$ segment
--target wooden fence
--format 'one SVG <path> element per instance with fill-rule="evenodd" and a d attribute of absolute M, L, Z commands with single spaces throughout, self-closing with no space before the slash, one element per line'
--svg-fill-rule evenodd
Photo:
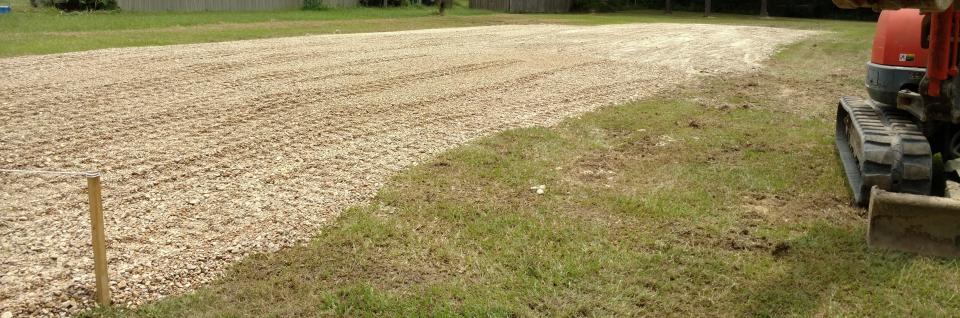
<path fill-rule="evenodd" d="M 131 11 L 260 11 L 297 9 L 302 8 L 304 4 L 304 0 L 117 0 L 117 4 L 122 10 Z M 328 7 L 351 7 L 358 5 L 358 0 L 323 0 L 324 4 Z"/>
<path fill-rule="evenodd" d="M 558 13 L 569 12 L 572 5 L 572 0 L 470 0 L 470 8 L 516 13 Z"/>

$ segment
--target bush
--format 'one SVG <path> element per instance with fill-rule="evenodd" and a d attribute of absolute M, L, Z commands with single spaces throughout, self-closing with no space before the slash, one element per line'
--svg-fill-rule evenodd
<path fill-rule="evenodd" d="M 304 2 L 303 9 L 308 10 L 316 10 L 323 9 L 327 8 L 323 5 L 323 0 L 304 0 Z"/>
<path fill-rule="evenodd" d="M 111 10 L 116 9 L 116 0 L 53 0 L 54 6 L 61 10 L 68 11 L 91 10 Z"/>
<path fill-rule="evenodd" d="M 116 0 L 31 0 L 30 2 L 32 6 L 36 7 L 41 6 L 52 6 L 64 11 L 96 10 L 111 10 L 116 9 Z"/>
<path fill-rule="evenodd" d="M 616 0 L 574 0 L 572 7 L 572 10 L 577 11 L 602 12 L 610 12 L 622 9 L 626 1 Z"/>
<path fill-rule="evenodd" d="M 320 10 L 328 8 L 324 4 L 324 0 L 304 0 L 303 10 Z M 359 5 L 366 7 L 379 7 L 383 6 L 383 0 L 359 0 Z M 387 0 L 387 6 L 396 7 L 400 7 L 412 5 L 411 4 L 410 0 Z M 428 3 L 433 3 L 433 0 L 422 0 L 424 5 L 428 5 Z"/>
<path fill-rule="evenodd" d="M 383 0 L 359 0 L 359 4 L 362 6 L 373 7 L 379 7 L 383 6 Z M 408 0 L 387 0 L 387 6 L 399 7 L 408 6 L 412 3 Z M 428 2 L 433 3 L 432 1 L 422 1 L 425 6 Z"/>
<path fill-rule="evenodd" d="M 35 7 L 39 7 L 43 6 L 48 7 L 53 6 L 53 1 L 51 0 L 30 0 L 30 2 L 31 6 Z"/>

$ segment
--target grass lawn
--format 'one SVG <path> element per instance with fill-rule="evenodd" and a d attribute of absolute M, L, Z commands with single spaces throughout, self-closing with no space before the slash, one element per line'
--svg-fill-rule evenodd
<path fill-rule="evenodd" d="M 383 9 L 375 8 L 362 8 L 310 11 L 298 10 L 266 12 L 207 12 L 177 13 L 169 12 L 147 13 L 113 11 L 97 12 L 62 13 L 50 8 L 32 9 L 28 0 L 12 0 L 13 14 L 0 15 L 0 57 L 68 52 L 107 48 L 211 42 L 301 35 L 390 31 L 414 29 L 505 24 L 556 23 L 589 25 L 598 24 L 649 22 L 681 22 L 768 25 L 786 25 L 805 28 L 822 28 L 836 23 L 810 20 L 769 20 L 729 15 L 719 15 L 706 21 L 697 13 L 678 12 L 671 18 L 652 11 L 641 11 L 615 14 L 511 15 L 465 8 L 462 1 L 444 17 L 437 16 L 434 7 L 414 7 Z"/>
<path fill-rule="evenodd" d="M 105 48 L 211 42 L 260 38 L 317 34 L 363 32 L 441 27 L 448 24 L 452 26 L 467 26 L 485 23 L 470 18 L 475 16 L 492 15 L 491 12 L 460 7 L 450 11 L 447 17 L 436 16 L 436 8 L 418 7 L 384 9 L 374 8 L 364 8 L 329 10 L 299 10 L 260 12 L 192 12 L 188 13 L 162 12 L 151 13 L 118 11 L 63 13 L 51 8 L 30 8 L 28 0 L 13 0 L 13 14 L 0 15 L 0 57 L 36 54 L 58 53 Z"/>
<path fill-rule="evenodd" d="M 840 94 L 863 94 L 862 78 L 874 27 L 872 23 L 728 16 L 704 19 L 694 12 L 669 16 L 643 11 L 612 14 L 508 15 L 458 8 L 439 18 L 428 8 L 292 11 L 261 13 L 96 13 L 66 14 L 26 8 L 24 0 L 15 0 L 15 13 L 0 17 L 0 56 L 67 52 L 102 48 L 219 41 L 295 35 L 518 23 L 604 24 L 638 22 L 668 22 L 765 25 L 830 31 L 784 49 L 755 74 L 714 77 L 695 86 L 677 88 L 650 99 L 602 109 L 553 127 L 512 130 L 476 141 L 397 175 L 370 204 L 350 209 L 308 245 L 251 257 L 227 270 L 224 277 L 190 294 L 172 297 L 135 309 L 116 308 L 86 312 L 82 316 L 183 317 L 344 315 L 348 316 L 893 316 L 948 316 L 960 313 L 960 262 L 866 250 L 864 210 L 849 206 L 850 199 L 832 144 L 833 111 Z M 538 195 L 529 187 L 546 185 L 545 195 Z"/>

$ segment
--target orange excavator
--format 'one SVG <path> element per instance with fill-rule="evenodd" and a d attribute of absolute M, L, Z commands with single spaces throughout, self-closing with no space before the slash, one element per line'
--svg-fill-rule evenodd
<path fill-rule="evenodd" d="M 867 66 L 866 86 L 869 98 L 842 97 L 838 106 L 836 128 L 836 146 L 856 204 L 869 207 L 868 244 L 872 247 L 890 249 L 935 256 L 960 257 L 960 185 L 957 171 L 960 167 L 960 73 L 960 11 L 955 8 L 954 0 L 832 0 L 840 8 L 872 8 L 881 12 L 873 45 L 871 59 Z"/>

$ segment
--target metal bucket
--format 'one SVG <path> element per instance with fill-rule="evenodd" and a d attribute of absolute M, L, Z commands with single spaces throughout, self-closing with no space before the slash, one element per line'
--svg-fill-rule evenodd
<path fill-rule="evenodd" d="M 874 187 L 870 198 L 869 213 L 868 243 L 870 247 L 889 249 L 926 255 L 949 257 L 960 257 L 960 200 L 947 198 L 887 192 Z"/>

